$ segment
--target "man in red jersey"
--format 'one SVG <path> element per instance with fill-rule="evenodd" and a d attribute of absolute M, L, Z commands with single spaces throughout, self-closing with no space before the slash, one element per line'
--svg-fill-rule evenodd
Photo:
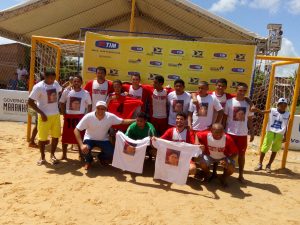
<path fill-rule="evenodd" d="M 105 79 L 106 75 L 106 69 L 103 67 L 97 67 L 96 72 L 97 79 L 89 81 L 85 86 L 84 89 L 89 92 L 92 100 L 92 110 L 95 110 L 96 106 L 95 106 L 98 101 L 106 101 L 108 94 L 112 92 L 112 82 L 108 80 Z"/>
<path fill-rule="evenodd" d="M 227 180 L 226 182 L 227 177 L 231 175 L 234 172 L 235 164 L 233 157 L 237 154 L 238 150 L 234 142 L 230 136 L 224 133 L 224 127 L 219 123 L 213 123 L 211 131 L 206 131 L 196 132 L 196 138 L 195 143 L 198 144 L 198 142 L 204 145 L 204 149 L 203 153 L 200 158 L 200 168 L 204 171 L 205 179 L 209 179 L 210 169 L 210 165 L 213 164 L 222 162 L 224 168 L 222 176 L 220 178 L 221 182 L 224 187 L 227 186 Z"/>

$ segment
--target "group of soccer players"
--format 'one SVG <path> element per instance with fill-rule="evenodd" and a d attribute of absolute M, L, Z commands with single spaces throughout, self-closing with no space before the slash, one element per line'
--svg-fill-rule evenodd
<path fill-rule="evenodd" d="M 108 131 L 113 134 L 112 130 L 120 130 L 127 133 L 129 137 L 134 138 L 131 134 L 136 134 L 135 139 L 140 139 L 146 136 L 154 136 L 168 140 L 184 142 L 199 145 L 203 152 L 201 156 L 192 160 L 190 167 L 190 173 L 195 175 L 197 167 L 201 168 L 205 181 L 216 177 L 216 167 L 220 163 L 224 169 L 220 179 L 223 185 L 226 186 L 226 178 L 234 172 L 236 156 L 239 169 L 239 181 L 244 182 L 243 175 L 248 138 L 250 132 L 250 143 L 254 138 L 254 134 L 252 122 L 251 101 L 246 96 L 249 87 L 244 83 L 239 83 L 236 87 L 236 95 L 226 93 L 227 83 L 226 79 L 221 78 L 216 82 L 214 91 L 209 91 L 209 84 L 205 81 L 199 82 L 197 92 L 190 93 L 185 90 L 185 82 L 181 79 L 175 79 L 173 88 L 164 86 L 164 77 L 159 75 L 153 78 L 153 85 L 144 85 L 140 83 L 141 79 L 140 75 L 131 75 L 131 83 L 124 83 L 119 80 L 112 81 L 106 80 L 106 68 L 98 67 L 96 71 L 96 79 L 90 81 L 82 88 L 83 81 L 79 75 L 74 76 L 71 84 L 64 89 L 55 80 L 55 71 L 51 69 L 45 70 L 45 79 L 34 86 L 29 98 L 29 104 L 38 114 L 38 135 L 41 157 L 37 164 L 41 165 L 46 163 L 45 156 L 45 148 L 49 133 L 52 138 L 50 159 L 53 164 L 58 163 L 55 153 L 61 133 L 60 114 L 64 115 L 64 122 L 62 136 L 62 147 L 63 151 L 62 160 L 67 159 L 67 144 L 78 144 L 80 154 L 85 160 L 85 168 L 89 169 L 93 160 L 91 154 L 92 147 L 99 146 L 102 150 L 102 154 L 99 158 L 102 163 L 109 163 L 113 153 L 113 144 L 107 138 Z M 211 175 L 209 168 L 214 164 L 214 169 Z"/>

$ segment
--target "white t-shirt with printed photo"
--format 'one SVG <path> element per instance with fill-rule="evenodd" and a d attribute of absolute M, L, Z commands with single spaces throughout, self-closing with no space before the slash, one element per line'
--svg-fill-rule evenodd
<path fill-rule="evenodd" d="M 168 95 L 166 90 L 164 88 L 163 90 L 159 92 L 155 89 L 154 90 L 152 96 L 152 109 L 153 113 L 152 117 L 160 119 L 167 118 L 167 97 Z"/>
<path fill-rule="evenodd" d="M 66 104 L 66 113 L 69 114 L 85 114 L 86 110 L 88 105 L 91 105 L 91 98 L 89 93 L 83 89 L 77 92 L 74 90 L 73 90 L 68 89 L 64 90 L 60 99 L 60 102 Z"/>
<path fill-rule="evenodd" d="M 84 137 L 84 140 L 93 140 L 104 141 L 109 139 L 108 134 L 108 132 L 111 126 L 121 124 L 123 120 L 124 119 L 120 118 L 113 114 L 108 112 L 105 112 L 105 117 L 100 120 L 96 117 L 95 113 L 97 112 L 93 111 L 85 115 L 80 121 L 76 127 L 78 130 L 83 131 L 81 130 L 86 130 Z"/>
<path fill-rule="evenodd" d="M 269 116 L 267 128 L 266 130 L 269 131 L 280 134 L 284 134 L 286 131 L 290 114 L 288 111 L 287 113 L 287 111 L 282 114 L 276 109 L 278 108 L 271 108 L 271 113 L 270 111 Z"/>
<path fill-rule="evenodd" d="M 232 98 L 226 102 L 224 113 L 227 117 L 226 132 L 233 135 L 240 136 L 247 136 L 248 134 L 248 117 L 253 116 L 253 114 L 250 110 L 250 106 L 245 100 L 241 101 L 236 100 L 236 98 Z"/>
<path fill-rule="evenodd" d="M 156 140 L 152 142 L 153 146 L 157 149 L 157 155 L 155 163 L 155 171 L 154 178 L 163 180 L 181 185 L 183 185 L 186 183 L 189 171 L 191 157 L 198 157 L 201 153 L 199 146 L 190 144 L 183 142 L 173 142 L 157 138 Z"/>
<path fill-rule="evenodd" d="M 214 110 L 219 111 L 223 109 L 219 101 L 215 98 L 210 95 L 208 95 L 204 97 L 202 97 L 198 95 L 197 97 L 198 105 L 193 104 L 192 99 L 190 103 L 189 112 L 193 112 L 192 119 L 192 124 L 193 130 L 201 131 L 204 130 L 208 129 L 208 127 L 212 125 L 213 121 L 213 116 Z"/>
<path fill-rule="evenodd" d="M 189 93 L 185 92 L 183 94 L 179 95 L 177 95 L 175 91 L 173 91 L 168 94 L 169 116 L 168 119 L 168 124 L 174 126 L 176 125 L 176 116 L 178 112 L 182 112 L 186 114 L 187 116 L 188 112 L 191 99 L 191 95 Z"/>
<path fill-rule="evenodd" d="M 46 84 L 44 81 L 40 81 L 40 82 L 35 85 L 34 85 L 33 89 L 28 97 L 36 101 L 37 103 L 38 108 L 45 113 L 45 115 L 49 116 L 50 115 L 54 115 L 59 113 L 58 104 L 59 92 L 61 92 L 62 88 L 57 81 L 54 81 L 54 83 L 50 85 Z"/>
<path fill-rule="evenodd" d="M 143 168 L 146 151 L 147 146 L 151 145 L 150 144 L 150 139 L 151 138 L 147 137 L 141 140 L 135 140 L 131 139 L 121 132 L 119 130 L 116 135 L 116 139 L 114 153 L 113 157 L 112 166 L 123 170 L 141 174 L 143 172 Z M 136 150 L 132 153 L 132 151 L 128 151 L 128 149 L 132 149 Z"/>
<path fill-rule="evenodd" d="M 109 85 L 107 80 L 100 84 L 97 80 L 94 80 L 92 86 L 92 110 L 95 110 L 96 107 L 95 106 L 98 101 L 106 101 L 108 95 L 109 89 Z"/>

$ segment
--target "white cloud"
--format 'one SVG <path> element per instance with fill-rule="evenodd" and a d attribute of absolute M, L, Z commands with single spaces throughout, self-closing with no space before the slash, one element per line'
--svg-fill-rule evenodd
<path fill-rule="evenodd" d="M 291 1 L 287 2 L 287 6 L 288 10 L 291 14 L 298 15 L 300 15 L 300 1 L 298 0 L 289 0 Z"/>
<path fill-rule="evenodd" d="M 214 13 L 221 12 L 219 13 L 227 12 L 231 12 L 235 10 L 237 6 L 240 2 L 239 0 L 219 0 L 218 2 L 214 3 L 213 4 L 210 9 L 211 12 L 216 12 Z"/>
<path fill-rule="evenodd" d="M 299 57 L 299 55 L 296 51 L 293 44 L 289 39 L 285 38 L 282 39 L 282 44 L 281 49 L 278 53 L 278 56 L 295 57 Z M 296 64 L 292 64 L 294 65 L 282 66 L 278 67 L 278 68 L 276 71 L 276 76 L 281 76 L 285 77 L 292 76 L 297 68 L 299 66 Z"/>
<path fill-rule="evenodd" d="M 253 1 L 249 1 L 248 6 L 252 8 L 259 9 L 267 10 L 272 14 L 273 14 L 277 13 L 279 9 L 281 4 L 281 0 L 251 0 Z"/>
<path fill-rule="evenodd" d="M 15 41 L 11 40 L 6 38 L 0 37 L 0 45 L 12 43 L 15 43 Z"/>

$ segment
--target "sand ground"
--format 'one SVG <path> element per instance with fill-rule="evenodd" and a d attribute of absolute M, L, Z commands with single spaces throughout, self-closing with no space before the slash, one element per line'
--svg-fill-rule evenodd
<path fill-rule="evenodd" d="M 246 158 L 245 177 L 247 181 L 247 185 L 241 185 L 236 178 L 236 172 L 229 180 L 229 188 L 221 188 L 219 181 L 215 180 L 210 183 L 202 183 L 193 178 L 189 178 L 187 185 L 181 186 L 153 180 L 154 168 L 154 163 L 146 162 L 143 175 L 136 176 L 111 167 L 103 167 L 96 165 L 87 174 L 82 167 L 82 163 L 77 160 L 79 154 L 73 150 L 68 153 L 69 160 L 61 162 L 53 167 L 50 163 L 40 167 L 35 165 L 40 155 L 38 149 L 28 148 L 25 137 L 26 129 L 26 124 L 13 122 L 0 122 L 0 217 L 0 224 L 64 224 L 68 225 L 81 224 L 176 224 L 184 225 L 189 224 L 269 224 L 300 224 L 300 152 L 290 151 L 288 157 L 287 169 L 280 169 L 281 152 L 278 156 L 273 166 L 274 172 L 266 175 L 265 171 L 253 172 L 253 168 L 257 164 L 258 156 L 256 151 L 258 142 L 251 144 Z M 59 146 L 57 157 L 61 157 L 61 146 Z M 45 155 L 49 161 L 49 152 Z"/>

